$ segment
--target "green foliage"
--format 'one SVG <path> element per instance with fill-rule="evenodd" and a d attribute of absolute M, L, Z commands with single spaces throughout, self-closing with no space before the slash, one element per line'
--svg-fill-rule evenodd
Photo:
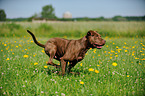
<path fill-rule="evenodd" d="M 54 7 L 53 9 L 52 5 L 47 5 L 42 8 L 42 13 L 41 11 L 42 18 L 51 19 L 57 18 L 56 17 L 54 11 Z"/>
<path fill-rule="evenodd" d="M 121 16 L 116 16 L 112 18 L 114 21 L 126 21 L 126 18 L 125 18 Z"/>
<path fill-rule="evenodd" d="M 6 21 L 6 14 L 4 10 L 2 9 L 0 9 L 0 21 Z"/>

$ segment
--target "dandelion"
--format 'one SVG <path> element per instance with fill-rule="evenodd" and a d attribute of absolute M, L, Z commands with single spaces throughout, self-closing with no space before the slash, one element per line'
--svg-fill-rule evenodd
<path fill-rule="evenodd" d="M 117 66 L 117 63 L 115 62 L 112 63 L 113 66 Z"/>
<path fill-rule="evenodd" d="M 3 51 L 2 49 L 1 52 Z"/>
<path fill-rule="evenodd" d="M 18 48 L 18 46 L 15 47 Z"/>
<path fill-rule="evenodd" d="M 6 61 L 10 60 L 11 59 L 7 58 Z"/>
<path fill-rule="evenodd" d="M 99 66 L 101 65 L 96 65 Z"/>
<path fill-rule="evenodd" d="M 83 81 L 79 81 L 81 82 L 79 83 L 83 85 L 85 83 Z"/>
<path fill-rule="evenodd" d="M 46 51 L 42 50 L 43 53 L 46 53 L 44 52 Z"/>
<path fill-rule="evenodd" d="M 135 57 L 135 59 L 140 59 L 136 57 Z"/>
<path fill-rule="evenodd" d="M 4 46 L 7 46 L 7 44 L 4 44 Z"/>
<path fill-rule="evenodd" d="M 99 71 L 97 70 L 95 70 L 95 73 L 99 73 Z"/>
<path fill-rule="evenodd" d="M 118 55 L 115 55 L 115 57 L 118 57 Z"/>
<path fill-rule="evenodd" d="M 36 63 L 35 61 L 34 65 L 38 65 L 37 61 Z"/>
<path fill-rule="evenodd" d="M 135 46 L 131 47 L 134 48 L 135 48 Z"/>
<path fill-rule="evenodd" d="M 129 75 L 126 76 L 129 77 Z"/>
<path fill-rule="evenodd" d="M 115 51 L 111 50 L 112 53 L 115 53 Z"/>
<path fill-rule="evenodd" d="M 22 56 L 25 58 L 26 58 L 30 57 L 27 55 Z"/>
<path fill-rule="evenodd" d="M 112 57 L 109 58 L 112 59 Z"/>
<path fill-rule="evenodd" d="M 140 54 L 144 56 L 144 52 L 143 54 Z"/>
<path fill-rule="evenodd" d="M 79 65 L 82 66 L 82 63 Z"/>
<path fill-rule="evenodd" d="M 44 66 L 44 68 L 48 68 L 48 66 Z"/>
<path fill-rule="evenodd" d="M 96 49 L 92 52 L 96 53 Z"/>
<path fill-rule="evenodd" d="M 139 51 L 142 52 L 144 51 Z"/>
<path fill-rule="evenodd" d="M 93 68 L 89 68 L 89 71 L 94 71 L 94 69 Z"/>
<path fill-rule="evenodd" d="M 127 52 L 127 50 L 124 51 Z"/>

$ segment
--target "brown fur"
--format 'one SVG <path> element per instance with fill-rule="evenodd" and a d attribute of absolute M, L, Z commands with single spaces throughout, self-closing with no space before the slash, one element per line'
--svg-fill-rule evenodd
<path fill-rule="evenodd" d="M 42 44 L 37 41 L 33 33 L 28 30 L 26 31 L 30 34 L 31 34 L 32 37 L 35 43 L 39 46 L 44 48 L 45 49 L 45 53 L 50 57 L 48 63 L 46 64 L 54 66 L 57 68 L 61 68 L 62 70 L 61 74 L 64 75 L 67 70 L 68 74 L 69 72 L 70 74 L 71 68 L 75 66 L 77 62 L 81 61 L 85 56 L 85 53 L 91 48 L 96 48 L 101 49 L 104 44 L 105 46 L 105 40 L 100 37 L 102 36 L 95 31 L 91 31 L 93 30 L 88 31 L 87 35 L 82 38 L 78 40 L 70 40 L 59 38 L 53 38 L 48 40 L 45 45 Z M 53 59 L 55 59 L 61 62 L 61 66 L 57 65 L 52 62 Z M 68 61 L 70 63 L 68 67 L 67 66 Z"/>

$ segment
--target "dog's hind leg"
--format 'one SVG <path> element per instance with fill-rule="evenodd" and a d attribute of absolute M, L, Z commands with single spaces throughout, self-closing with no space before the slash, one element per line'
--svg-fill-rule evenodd
<path fill-rule="evenodd" d="M 49 45 L 48 47 L 45 47 L 45 53 L 50 56 L 49 61 L 48 60 L 47 65 L 51 65 L 57 68 L 61 68 L 59 67 L 61 66 L 53 63 L 53 58 L 55 57 L 56 51 L 56 46 L 52 44 L 50 49 Z"/>

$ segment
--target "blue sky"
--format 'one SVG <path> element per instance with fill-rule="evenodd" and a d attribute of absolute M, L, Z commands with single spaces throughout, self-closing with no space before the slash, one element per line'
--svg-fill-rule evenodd
<path fill-rule="evenodd" d="M 126 16 L 144 16 L 145 14 L 145 0 L 0 0 L 0 9 L 4 9 L 7 15 L 7 18 L 27 17 L 29 17 L 35 14 L 35 13 L 39 13 L 42 11 L 42 7 L 46 5 L 51 4 L 55 9 L 55 14 L 56 16 L 61 18 L 64 12 L 68 11 L 72 13 L 72 16 L 73 18 L 78 17 L 98 17 L 102 16 L 107 17 L 112 17 L 117 15 Z"/>

